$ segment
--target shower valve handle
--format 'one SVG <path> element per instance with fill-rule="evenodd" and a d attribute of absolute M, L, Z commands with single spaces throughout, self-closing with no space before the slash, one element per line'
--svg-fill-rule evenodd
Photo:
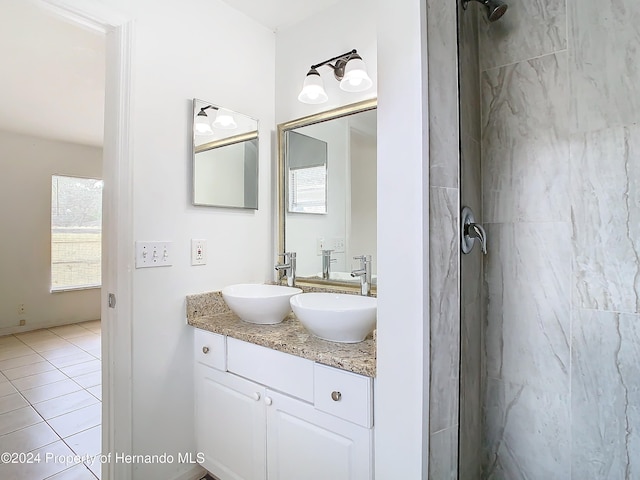
<path fill-rule="evenodd" d="M 471 252 L 476 240 L 478 240 L 483 254 L 487 255 L 487 237 L 485 229 L 480 224 L 475 222 L 475 217 L 470 207 L 464 206 L 461 212 L 461 227 L 460 231 L 461 235 L 461 248 L 463 253 L 467 254 Z"/>
<path fill-rule="evenodd" d="M 471 223 L 466 226 L 465 234 L 472 238 L 477 238 L 481 245 L 481 250 L 486 256 L 487 252 L 487 246 L 486 233 L 481 224 Z"/>

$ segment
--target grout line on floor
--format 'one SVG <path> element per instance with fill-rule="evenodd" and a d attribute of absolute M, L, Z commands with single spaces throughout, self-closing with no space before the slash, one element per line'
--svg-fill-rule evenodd
<path fill-rule="evenodd" d="M 71 411 L 51 418 L 57 418 L 65 414 L 71 413 L 90 406 L 102 403 L 101 399 L 88 390 L 97 386 L 101 386 L 101 384 L 96 386 L 84 387 L 72 377 L 68 375 L 55 365 L 43 356 L 30 345 L 17 336 L 18 334 L 7 335 L 8 336 L 12 336 L 20 342 L 19 346 L 22 350 L 24 346 L 28 347 L 29 352 L 25 354 L 21 354 L 9 358 L 16 358 L 28 355 L 36 354 L 42 357 L 43 362 L 47 362 L 53 369 L 46 372 L 41 372 L 14 379 L 12 380 L 7 378 L 7 380 L 26 403 L 27 405 L 20 408 L 30 407 L 37 415 L 42 420 L 35 424 L 24 427 L 17 430 L 0 435 L 0 439 L 5 436 L 41 423 L 45 424 L 52 430 L 56 437 L 52 441 L 29 451 L 32 451 L 40 449 L 57 442 L 60 441 L 73 452 L 76 453 L 74 449 L 65 439 L 88 430 L 97 426 L 95 425 L 74 433 L 66 437 L 62 437 L 34 406 L 46 401 L 54 400 L 63 396 L 81 391 L 86 392 L 95 402 L 88 405 L 84 405 Z M 56 371 L 63 375 L 65 380 L 68 379 L 78 386 L 79 390 L 72 392 L 66 393 L 38 402 L 32 403 L 15 384 L 14 381 L 38 375 L 42 373 L 54 372 Z M 97 357 L 86 349 L 72 342 L 73 338 L 78 338 L 91 335 L 99 338 L 101 337 L 101 333 L 93 331 L 78 323 L 74 324 L 69 324 L 83 328 L 87 331 L 87 335 L 79 335 L 78 337 L 66 338 L 47 328 L 35 331 L 32 333 L 47 331 L 53 335 L 55 335 L 55 339 L 60 339 L 66 341 L 71 346 L 73 346 L 88 354 L 94 359 L 101 361 L 101 358 Z M 47 386 L 58 382 L 54 381 L 43 385 L 36 385 L 24 391 Z M 85 468 L 89 471 L 93 478 L 98 479 L 96 475 L 87 465 L 83 464 Z M 29 479 L 32 480 L 45 480 L 51 476 L 41 479 Z M 39 341 L 34 341 L 35 345 L 39 345 Z M 74 466 L 64 470 L 65 471 L 76 467 Z M 91 348 L 94 352 L 97 348 Z M 33 332 L 24 332 L 28 334 Z M 61 367 L 62 368 L 66 368 L 69 366 Z M 86 360 L 90 362 L 94 360 Z M 12 412 L 16 410 L 11 410 Z"/>

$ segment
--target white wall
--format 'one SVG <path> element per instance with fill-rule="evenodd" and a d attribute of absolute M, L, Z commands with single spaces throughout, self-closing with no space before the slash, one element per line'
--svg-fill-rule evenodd
<path fill-rule="evenodd" d="M 102 149 L 0 131 L 0 155 L 2 170 L 0 177 L 0 222 L 2 234 L 0 257 L 0 334 L 4 334 L 100 318 L 100 289 L 50 293 L 51 279 L 51 178 L 53 174 L 102 178 Z M 25 315 L 19 315 L 18 307 L 21 303 L 25 305 Z M 19 319 L 27 319 L 25 327 L 18 327 Z"/>
<path fill-rule="evenodd" d="M 414 479 L 427 478 L 428 467 L 429 351 L 429 301 L 428 214 L 429 210 L 428 143 L 428 111 L 426 99 L 427 79 L 425 65 L 427 53 L 424 24 L 426 17 L 424 2 L 417 0 L 404 1 L 378 0 L 378 276 L 377 371 L 375 405 L 376 431 L 376 479 Z"/>
<path fill-rule="evenodd" d="M 351 206 L 348 224 L 349 228 L 346 257 L 350 261 L 355 256 L 366 254 L 372 256 L 372 273 L 378 273 L 376 268 L 377 262 L 377 141 L 376 137 L 351 129 L 350 138 L 350 165 L 351 169 L 350 178 Z"/>
<path fill-rule="evenodd" d="M 376 77 L 377 62 L 376 47 L 376 26 L 377 22 L 375 4 L 366 0 L 344 0 L 308 19 L 288 28 L 278 31 L 277 36 L 276 65 L 276 122 L 281 123 L 297 118 L 375 97 L 377 84 Z M 340 90 L 339 83 L 334 78 L 330 67 L 322 67 L 318 70 L 323 79 L 325 88 L 329 98 L 328 103 L 317 105 L 302 104 L 297 99 L 306 75 L 311 65 L 313 65 L 356 48 L 367 66 L 368 73 L 373 81 L 373 87 L 365 92 L 351 93 Z"/>
<path fill-rule="evenodd" d="M 133 227 L 135 240 L 173 240 L 173 267 L 135 270 L 133 274 L 133 295 L 132 382 L 133 449 L 135 454 L 156 454 L 195 451 L 193 422 L 192 329 L 185 324 L 185 298 L 187 294 L 217 290 L 229 284 L 241 282 L 262 282 L 273 278 L 273 228 L 271 188 L 272 142 L 274 119 L 275 38 L 273 33 L 217 0 L 187 0 L 179 2 L 159 2 L 148 0 L 102 0 L 134 19 L 132 68 L 133 72 Z M 259 120 L 259 211 L 191 206 L 191 133 L 192 101 L 195 97 L 241 112 Z M 135 464 L 133 478 L 176 478 L 189 470 L 191 465 Z M 190 238 L 208 239 L 208 265 L 195 267 L 190 266 Z"/>

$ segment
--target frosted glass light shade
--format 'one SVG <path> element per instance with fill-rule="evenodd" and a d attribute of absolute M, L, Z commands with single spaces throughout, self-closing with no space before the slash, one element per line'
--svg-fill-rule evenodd
<path fill-rule="evenodd" d="M 302 90 L 298 96 L 298 100 L 303 103 L 310 104 L 319 104 L 327 101 L 328 97 L 324 89 L 322 78 L 320 76 L 317 71 L 311 70 L 307 75 L 304 82 Z"/>
<path fill-rule="evenodd" d="M 234 129 L 238 127 L 230 111 L 223 108 L 219 108 L 216 117 L 212 125 L 214 128 L 223 129 Z"/>
<path fill-rule="evenodd" d="M 196 135 L 210 135 L 214 133 L 209 122 L 209 117 L 204 112 L 200 112 L 196 117 L 194 125 Z"/>
<path fill-rule="evenodd" d="M 343 78 L 340 83 L 340 88 L 345 91 L 352 92 L 360 92 L 369 89 L 372 85 L 372 81 L 366 71 L 366 66 L 362 59 L 358 58 L 353 58 L 347 62 Z"/>

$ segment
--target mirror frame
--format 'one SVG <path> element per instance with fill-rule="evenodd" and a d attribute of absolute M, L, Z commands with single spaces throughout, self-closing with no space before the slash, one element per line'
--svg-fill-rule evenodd
<path fill-rule="evenodd" d="M 377 109 L 377 98 L 373 98 L 304 117 L 277 125 L 277 159 L 278 163 L 277 176 L 277 200 L 278 232 L 277 253 L 284 252 L 286 236 L 285 231 L 286 225 L 287 205 L 285 149 L 285 133 L 290 130 L 331 120 L 363 112 Z M 296 284 L 304 286 L 323 287 L 338 287 L 343 290 L 360 292 L 360 283 L 341 282 L 304 277 L 296 278 Z M 377 295 L 377 284 L 372 284 L 371 289 L 372 295 Z"/>

